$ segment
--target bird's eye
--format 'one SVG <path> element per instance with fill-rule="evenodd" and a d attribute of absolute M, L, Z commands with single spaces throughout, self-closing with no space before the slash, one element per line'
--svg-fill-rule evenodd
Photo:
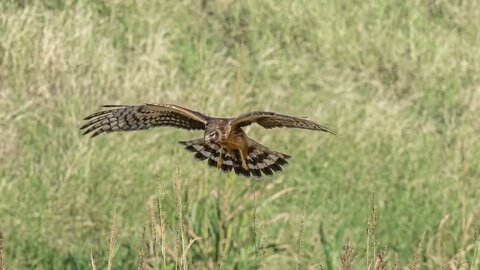
<path fill-rule="evenodd" d="M 209 138 L 213 138 L 213 139 L 217 138 L 217 134 L 218 136 L 217 132 L 213 132 L 208 135 Z"/>

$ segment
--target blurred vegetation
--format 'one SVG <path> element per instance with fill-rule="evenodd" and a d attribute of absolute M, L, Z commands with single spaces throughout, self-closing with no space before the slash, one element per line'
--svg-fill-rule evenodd
<path fill-rule="evenodd" d="M 107 267 L 109 254 L 113 269 L 151 268 L 164 269 L 293 269 L 355 269 L 376 269 L 381 254 L 383 267 L 421 269 L 476 269 L 480 268 L 478 211 L 480 191 L 480 121 L 480 1 L 427 0 L 419 1 L 278 1 L 274 0 L 162 1 L 133 0 L 115 1 L 4 0 L 0 4 L 0 230 L 3 236 L 0 247 L 0 264 L 12 269 L 92 269 L 92 258 L 99 269 Z M 196 161 L 175 142 L 201 137 L 203 133 L 166 129 L 132 133 L 107 134 L 92 140 L 79 134 L 82 119 L 103 104 L 138 104 L 146 102 L 178 104 L 216 116 L 231 116 L 250 110 L 271 110 L 328 123 L 341 134 L 340 138 L 306 131 L 248 128 L 249 135 L 274 149 L 294 156 L 285 172 L 260 181 L 222 174 Z"/>

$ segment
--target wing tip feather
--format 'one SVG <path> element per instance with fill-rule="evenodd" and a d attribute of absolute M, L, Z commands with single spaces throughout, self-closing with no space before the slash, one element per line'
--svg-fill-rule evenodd
<path fill-rule="evenodd" d="M 323 131 L 331 134 L 338 138 L 342 137 L 340 135 L 340 134 L 333 130 L 329 128 L 325 128 Z"/>

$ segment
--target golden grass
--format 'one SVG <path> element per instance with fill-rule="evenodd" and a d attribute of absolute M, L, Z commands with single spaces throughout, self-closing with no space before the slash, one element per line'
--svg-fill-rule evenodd
<path fill-rule="evenodd" d="M 114 210 L 112 221 L 110 236 L 108 244 L 108 262 L 107 269 L 110 270 L 112 269 L 113 263 L 113 259 L 115 255 L 115 246 L 117 241 L 116 228 L 116 210 Z"/>
<path fill-rule="evenodd" d="M 174 263 L 174 269 L 187 269 L 197 264 L 188 257 L 192 248 L 196 246 L 198 241 L 202 240 L 178 215 L 175 224 L 170 225 L 175 227 L 174 231 L 165 230 L 165 220 L 159 215 L 162 203 L 157 200 L 159 213 L 155 211 L 153 204 L 149 204 L 151 226 L 144 225 L 143 229 L 142 238 L 137 257 L 138 263 L 138 269 L 148 269 L 152 267 L 162 269 L 170 269 L 166 266 Z M 261 250 L 261 259 L 257 265 L 259 269 L 268 269 L 267 254 L 268 240 L 265 234 L 265 223 L 263 219 L 260 226 L 254 226 L 259 223 L 256 211 L 256 193 L 253 189 L 251 196 L 254 201 L 252 208 L 252 236 L 259 235 L 260 239 L 252 238 L 254 252 Z M 376 270 L 398 269 L 397 253 L 395 252 L 393 258 L 388 259 L 388 248 L 377 252 L 378 243 L 371 240 L 366 245 L 365 250 L 372 250 L 375 260 L 366 267 Z M 296 251 L 292 256 L 295 262 L 295 269 L 324 269 L 322 264 L 306 265 L 302 264 L 302 252 L 304 248 L 305 227 L 304 223 L 305 213 L 301 216 L 297 247 Z M 349 240 L 340 252 L 339 265 L 342 270 L 350 270 L 358 267 L 357 256 Z M 370 212 L 367 221 L 367 231 L 368 239 L 376 239 L 376 234 L 378 227 L 378 215 L 375 197 L 375 192 L 372 188 L 369 206 Z M 407 269 L 423 269 L 422 257 L 425 250 L 426 231 L 420 239 Z M 465 262 L 461 262 L 461 257 L 455 257 L 441 264 L 443 269 L 476 269 L 476 252 L 467 268 Z M 115 226 L 115 213 L 112 217 L 112 225 L 108 247 L 108 268 L 113 264 L 117 230 Z M 177 215 L 182 211 L 183 189 L 176 177 L 173 182 L 174 198 Z M 221 255 L 215 265 L 211 261 L 202 267 L 209 269 L 224 269 L 229 267 L 224 265 L 224 260 L 227 244 L 224 244 Z M 475 212 L 471 215 L 473 223 L 474 236 L 476 237 L 480 226 Z M 189 237 L 188 244 L 184 247 L 180 244 L 184 237 Z M 96 263 L 91 253 L 91 269 L 96 269 Z M 156 248 L 160 241 L 161 248 L 159 252 Z M 174 237 L 170 237 L 165 234 L 170 232 Z M 151 229 L 149 234 L 147 228 Z M 478 248 L 478 244 L 473 248 Z"/>
<path fill-rule="evenodd" d="M 92 251 L 90 254 L 90 264 L 91 270 L 95 270 L 97 269 L 95 260 L 94 259 Z"/>
<path fill-rule="evenodd" d="M 4 253 L 3 244 L 3 234 L 0 230 L 0 269 L 2 270 L 6 270 L 6 265 Z"/>
<path fill-rule="evenodd" d="M 305 216 L 303 213 L 301 220 L 301 221 L 298 240 L 298 247 L 296 257 L 296 268 L 295 268 L 296 270 L 301 269 L 302 261 L 301 262 L 302 251 L 304 243 L 304 222 Z"/>
<path fill-rule="evenodd" d="M 375 198 L 375 191 L 372 187 L 371 194 L 370 205 L 368 214 L 367 225 L 367 242 L 366 249 L 367 265 L 366 269 L 371 269 L 377 259 L 376 249 L 378 245 L 377 238 L 377 228 L 378 216 Z"/>
<path fill-rule="evenodd" d="M 425 231 L 421 239 L 418 243 L 418 245 L 411 262 L 409 266 L 409 269 L 414 270 L 419 269 L 419 260 L 421 260 L 421 254 L 423 250 L 424 241 L 426 232 Z"/>
<path fill-rule="evenodd" d="M 342 270 L 352 270 L 352 268 L 354 257 L 353 250 L 350 241 L 348 241 L 346 245 L 343 248 L 342 254 L 341 257 L 340 256 Z"/>

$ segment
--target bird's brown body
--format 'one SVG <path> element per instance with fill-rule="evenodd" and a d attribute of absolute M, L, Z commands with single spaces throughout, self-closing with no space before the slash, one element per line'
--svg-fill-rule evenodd
<path fill-rule="evenodd" d="M 246 162 L 246 158 L 248 155 L 248 146 L 247 136 L 243 130 L 239 128 L 232 130 L 228 120 L 221 120 L 223 129 L 223 131 L 221 139 L 218 143 L 221 148 L 225 150 L 228 155 L 235 156 L 235 151 L 239 152 L 240 159 L 243 169 L 248 170 L 248 167 Z M 220 169 L 223 161 L 223 153 L 221 153 L 217 167 Z"/>
<path fill-rule="evenodd" d="M 274 172 L 281 171 L 283 166 L 288 164 L 287 160 L 290 156 L 272 150 L 249 138 L 242 128 L 251 124 L 256 123 L 267 129 L 281 127 L 307 129 L 335 133 L 323 125 L 304 119 L 268 112 L 254 112 L 241 115 L 235 118 L 215 118 L 175 105 L 164 104 L 162 105 L 150 104 L 134 106 L 112 105 L 105 106 L 113 109 L 98 112 L 85 118 L 88 122 L 80 129 L 85 129 L 84 134 L 93 133 L 92 138 L 104 132 L 141 130 L 154 127 L 169 126 L 190 130 L 195 129 L 205 131 L 204 137 L 196 140 L 180 142 L 186 149 L 195 153 L 195 158 L 202 160 L 208 159 L 208 165 L 216 167 L 226 172 L 233 170 L 238 174 L 246 176 L 252 175 L 260 178 L 261 174 L 270 175 Z"/>

